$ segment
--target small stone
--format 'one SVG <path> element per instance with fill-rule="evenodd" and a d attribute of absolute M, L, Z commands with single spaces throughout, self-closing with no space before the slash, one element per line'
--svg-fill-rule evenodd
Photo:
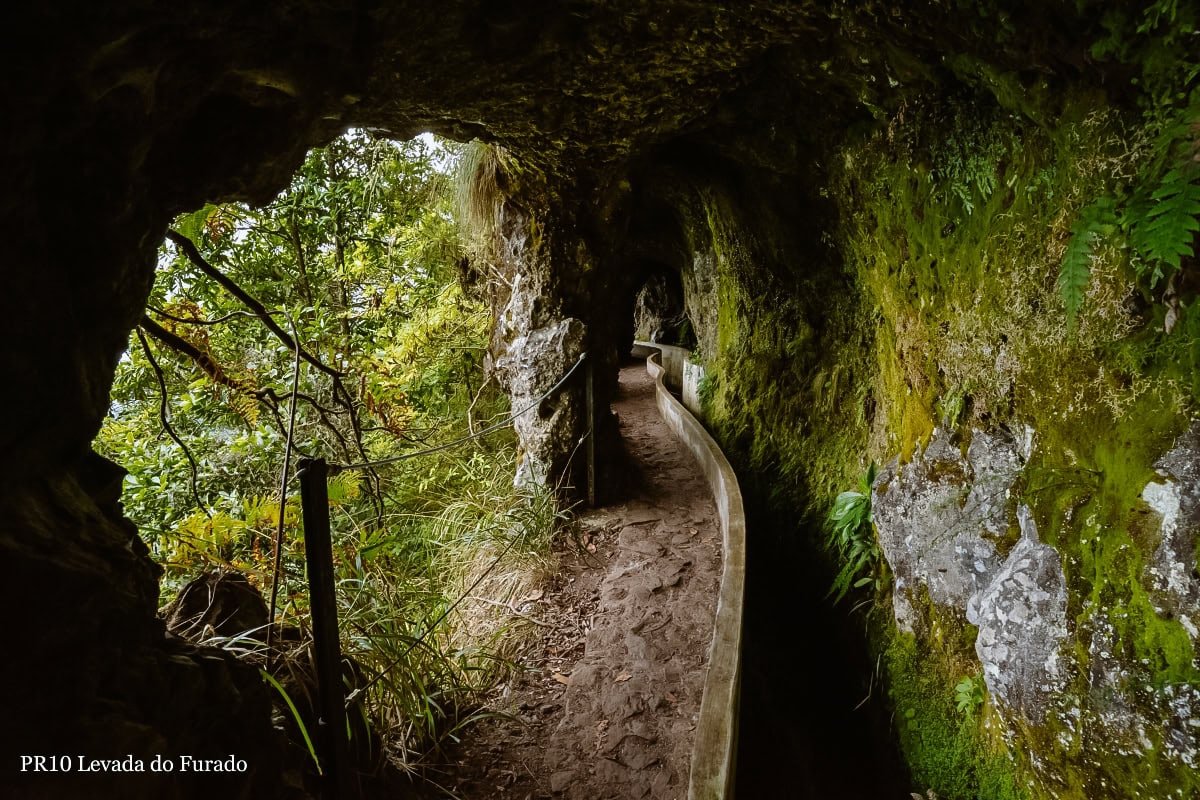
<path fill-rule="evenodd" d="M 574 781 L 576 773 L 572 770 L 555 772 L 551 775 L 550 782 L 551 791 L 556 794 L 565 791 L 568 786 Z"/>

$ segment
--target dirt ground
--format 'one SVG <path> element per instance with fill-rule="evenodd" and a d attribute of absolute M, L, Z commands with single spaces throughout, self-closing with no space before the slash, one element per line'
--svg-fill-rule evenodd
<path fill-rule="evenodd" d="M 721 565 L 721 540 L 715 504 L 695 460 L 672 435 L 654 407 L 654 385 L 640 361 L 621 370 L 619 400 L 614 405 L 626 446 L 640 479 L 625 502 L 581 514 L 577 535 L 563 544 L 560 570 L 536 601 L 524 604 L 519 611 L 536 621 L 542 634 L 524 671 L 502 688 L 491 708 L 514 717 L 490 719 L 471 728 L 449 763 L 432 775 L 442 788 L 426 795 L 478 800 L 497 798 L 588 800 L 685 799 L 691 750 L 702 694 Z"/>

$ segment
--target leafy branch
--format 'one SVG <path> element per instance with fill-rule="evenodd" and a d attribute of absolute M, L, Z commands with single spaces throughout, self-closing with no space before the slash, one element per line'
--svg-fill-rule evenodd
<path fill-rule="evenodd" d="M 330 367 L 303 348 L 298 346 L 290 334 L 282 329 L 264 305 L 238 284 L 208 262 L 201 254 L 193 242 L 174 230 L 168 230 L 165 237 L 174 243 L 193 265 L 216 282 L 250 309 L 275 336 L 290 350 L 298 350 L 302 359 L 319 370 L 335 378 L 344 377 L 345 373 Z"/>
<path fill-rule="evenodd" d="M 235 317 L 248 317 L 252 319 L 257 319 L 256 315 L 250 312 L 244 311 L 233 311 L 214 319 L 188 318 L 180 317 L 167 312 L 152 305 L 147 305 L 147 308 L 151 311 L 167 320 L 181 324 L 205 326 L 211 326 L 221 324 Z"/>
<path fill-rule="evenodd" d="M 259 402 L 272 413 L 281 431 L 287 430 L 279 411 L 283 402 L 291 398 L 291 392 L 280 396 L 271 388 L 258 389 L 252 383 L 232 378 L 210 355 L 178 335 L 165 329 L 146 316 L 139 324 L 139 332 L 144 331 L 167 347 L 190 360 L 214 383 L 225 386 Z M 338 428 L 330 419 L 330 415 L 345 413 L 322 405 L 313 397 L 298 391 L 295 398 L 304 401 L 316 410 L 323 424 L 341 443 L 344 450 L 348 451 L 344 436 Z M 307 459 L 313 457 L 296 447 Z"/>
<path fill-rule="evenodd" d="M 245 305 L 279 341 L 305 361 L 333 379 L 333 396 L 336 402 L 343 406 L 350 424 L 357 453 L 365 462 L 368 458 L 362 439 L 362 430 L 357 415 L 357 404 L 341 379 L 345 377 L 346 373 L 329 366 L 311 354 L 278 324 L 264 304 L 205 259 L 192 240 L 173 230 L 168 230 L 165 237 L 175 244 L 193 265 Z M 383 512 L 378 475 L 371 471 L 368 475 L 372 489 L 370 493 L 376 505 L 377 514 L 381 516 Z M 346 450 L 346 439 L 338 432 L 338 439 Z M 347 460 L 351 460 L 347 451 Z"/>

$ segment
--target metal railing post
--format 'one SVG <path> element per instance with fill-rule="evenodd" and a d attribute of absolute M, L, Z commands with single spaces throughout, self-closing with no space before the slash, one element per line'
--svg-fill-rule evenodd
<path fill-rule="evenodd" d="M 298 474 L 300 486 L 313 635 L 318 681 L 320 720 L 317 733 L 322 767 L 322 795 L 325 800 L 350 800 L 352 792 L 344 690 L 333 567 L 327 482 L 328 468 L 324 459 L 301 459 Z"/>
<path fill-rule="evenodd" d="M 587 363 L 586 376 L 586 410 L 588 423 L 587 442 L 587 474 L 589 506 L 594 508 L 596 504 L 595 447 L 594 431 L 595 427 L 594 390 L 594 359 L 589 358 Z"/>

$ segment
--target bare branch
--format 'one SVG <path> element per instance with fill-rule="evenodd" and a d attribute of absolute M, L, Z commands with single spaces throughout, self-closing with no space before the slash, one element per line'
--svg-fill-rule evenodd
<path fill-rule="evenodd" d="M 157 362 L 141 328 L 135 330 L 150 365 L 156 376 L 160 389 L 159 419 L 164 429 L 170 437 L 182 450 L 189 464 L 190 470 L 190 483 L 192 494 L 198 506 L 210 520 L 213 516 L 201 499 L 198 490 L 198 470 L 196 462 L 189 449 L 170 424 L 168 414 L 168 392 L 164 374 Z"/>
<path fill-rule="evenodd" d="M 207 262 L 192 241 L 174 230 L 168 230 L 165 237 L 173 242 L 196 267 L 215 281 L 249 308 L 263 323 L 289 350 L 298 351 L 302 359 L 319 370 L 336 378 L 346 374 L 328 366 L 302 348 L 298 347 L 296 342 L 274 319 L 265 306 L 230 278 Z"/>
<path fill-rule="evenodd" d="M 166 346 L 190 359 L 214 382 L 255 398 L 273 413 L 280 425 L 281 431 L 286 430 L 279 415 L 279 406 L 292 396 L 291 392 L 281 397 L 272 388 L 252 389 L 230 377 L 209 355 L 177 335 L 163 328 L 145 316 L 140 327 Z M 342 445 L 344 452 L 350 453 L 345 437 L 329 417 L 334 414 L 350 413 L 324 407 L 308 394 L 297 392 L 295 397 L 308 403 L 317 411 L 324 426 L 330 430 Z"/>
<path fill-rule="evenodd" d="M 147 305 L 147 308 L 160 316 L 178 323 L 203 326 L 216 325 L 224 322 L 234 317 L 247 317 L 253 319 L 258 319 L 257 315 L 247 311 L 234 311 L 215 319 L 209 320 L 190 318 L 180 318 L 153 306 Z M 275 314 L 280 312 L 267 312 Z"/>

